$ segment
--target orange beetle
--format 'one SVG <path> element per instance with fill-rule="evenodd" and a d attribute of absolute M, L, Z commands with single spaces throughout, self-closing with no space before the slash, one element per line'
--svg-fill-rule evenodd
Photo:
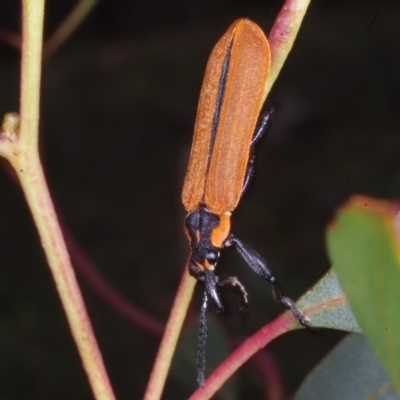
<path fill-rule="evenodd" d="M 272 270 L 261 256 L 230 233 L 230 217 L 247 187 L 253 174 L 253 147 L 267 129 L 270 121 L 271 110 L 262 117 L 257 125 L 259 114 L 266 96 L 266 87 L 271 61 L 269 44 L 262 30 L 254 23 L 247 19 L 241 19 L 234 22 L 213 49 L 208 62 L 201 91 L 189 164 L 184 184 L 182 196 L 183 203 L 188 213 L 185 220 L 185 231 L 190 243 L 192 252 L 189 264 L 190 274 L 205 284 L 205 298 L 202 317 L 203 321 L 208 299 L 212 302 L 214 309 L 221 313 L 224 309 L 217 287 L 231 285 L 240 291 L 244 308 L 248 306 L 248 296 L 244 287 L 236 277 L 221 279 L 215 274 L 216 265 L 220 257 L 220 251 L 225 247 L 234 246 L 250 267 L 259 275 L 272 284 L 273 295 L 276 301 L 292 311 L 302 325 L 307 325 L 309 321 L 296 307 L 293 301 L 283 295 Z M 203 386 L 204 372 L 199 368 L 198 382 Z M 204 356 L 204 348 L 198 351 Z"/>

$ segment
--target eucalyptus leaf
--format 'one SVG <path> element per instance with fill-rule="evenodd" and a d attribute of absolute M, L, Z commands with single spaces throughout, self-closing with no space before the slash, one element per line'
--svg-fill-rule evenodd
<path fill-rule="evenodd" d="M 352 332 L 361 332 L 361 329 L 350 308 L 338 281 L 335 270 L 330 270 L 322 279 L 298 300 L 297 305 L 300 310 L 306 310 L 311 319 L 311 326 L 314 327 L 335 329 Z"/>
<path fill-rule="evenodd" d="M 363 335 L 353 334 L 346 337 L 311 373 L 305 380 L 293 400 L 308 400 L 313 399 L 336 400 L 340 399 L 351 400 L 371 399 L 378 400 L 400 400 L 382 367 L 368 343 Z"/>
<path fill-rule="evenodd" d="M 391 378 L 393 384 L 400 394 L 400 266 L 399 243 L 396 232 L 395 222 L 398 206 L 392 203 L 356 196 L 338 212 L 334 222 L 327 231 L 327 238 L 329 254 L 353 311 L 357 318 L 368 341 L 382 363 L 383 367 Z"/>

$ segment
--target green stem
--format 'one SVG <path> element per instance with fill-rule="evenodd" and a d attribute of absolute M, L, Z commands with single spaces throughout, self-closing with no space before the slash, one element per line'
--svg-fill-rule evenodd
<path fill-rule="evenodd" d="M 22 188 L 39 234 L 54 281 L 69 323 L 70 328 L 93 392 L 96 399 L 108 400 L 115 399 L 102 359 L 80 290 L 64 241 L 40 162 L 39 157 L 29 157 L 29 160 L 21 165 L 18 174 Z"/>
<path fill-rule="evenodd" d="M 310 0 L 286 0 L 274 22 L 274 24 L 269 35 L 269 40 L 271 52 L 271 69 L 267 87 L 267 94 L 269 93 L 283 66 L 291 50 L 305 15 L 310 2 Z"/>
<path fill-rule="evenodd" d="M 44 58 L 46 59 L 50 57 L 53 52 L 59 48 L 72 34 L 85 19 L 98 2 L 98 0 L 80 0 L 79 2 L 57 29 L 52 35 L 45 43 L 44 48 Z"/>
<path fill-rule="evenodd" d="M 144 400 L 157 400 L 161 398 L 162 393 L 175 349 L 192 295 L 197 281 L 189 275 L 187 265 L 184 270 L 174 303 L 171 310 L 170 314 L 152 371 L 144 397 Z"/>
<path fill-rule="evenodd" d="M 21 73 L 20 96 L 20 112 L 21 118 L 19 140 L 21 151 L 33 153 L 37 152 L 39 116 L 41 73 L 41 61 L 43 34 L 44 8 L 45 0 L 23 0 L 22 21 L 22 38 Z"/>
<path fill-rule="evenodd" d="M 23 0 L 23 19 L 21 76 L 20 121 L 20 132 L 16 134 L 17 130 L 15 118 L 12 114 L 6 116 L 0 138 L 0 145 L 1 154 L 5 156 L 13 166 L 18 176 L 28 204 L 39 233 L 41 241 L 75 341 L 91 386 L 96 399 L 109 400 L 115 398 L 109 382 L 80 291 L 70 260 L 45 179 L 38 152 L 38 137 L 40 94 L 41 62 L 44 9 L 44 0 Z"/>

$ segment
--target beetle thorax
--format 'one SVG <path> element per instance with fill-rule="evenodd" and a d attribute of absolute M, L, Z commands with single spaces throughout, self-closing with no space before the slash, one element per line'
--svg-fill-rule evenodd
<path fill-rule="evenodd" d="M 221 216 L 211 213 L 203 205 L 194 211 L 188 214 L 185 220 L 185 230 L 191 245 L 192 251 L 192 260 L 200 269 L 214 269 L 219 258 L 220 252 L 219 250 L 224 247 L 224 243 L 230 232 L 230 213 L 226 213 Z"/>

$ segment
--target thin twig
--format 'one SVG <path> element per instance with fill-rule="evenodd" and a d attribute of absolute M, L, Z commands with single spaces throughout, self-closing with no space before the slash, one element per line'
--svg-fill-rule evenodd
<path fill-rule="evenodd" d="M 62 228 L 66 243 L 75 267 L 86 280 L 97 294 L 112 307 L 117 312 L 145 333 L 151 334 L 152 336 L 161 337 L 164 330 L 164 324 L 153 317 L 138 307 L 127 299 L 112 286 L 102 275 L 94 263 L 90 258 L 80 247 L 63 222 Z"/>
<path fill-rule="evenodd" d="M 198 388 L 188 400 L 201 400 L 210 399 L 228 378 L 242 365 L 259 350 L 265 346 L 277 337 L 290 330 L 298 328 L 295 317 L 291 314 L 286 313 L 281 315 L 273 321 L 258 331 L 258 332 L 248 339 L 240 346 L 214 370 L 211 376 L 206 380 L 204 388 Z"/>
<path fill-rule="evenodd" d="M 21 48 L 21 36 L 13 32 L 0 28 L 0 41 L 2 41 L 8 44 L 18 50 L 22 49 Z"/>
<path fill-rule="evenodd" d="M 291 50 L 305 15 L 310 2 L 310 0 L 286 0 L 274 22 L 274 24 L 269 35 L 269 40 L 271 52 L 271 69 L 267 87 L 267 94 L 269 93 L 283 66 Z"/>
<path fill-rule="evenodd" d="M 284 394 L 282 378 L 280 369 L 277 362 L 270 352 L 263 350 L 265 351 L 260 351 L 253 356 L 249 361 L 253 363 L 256 367 L 258 372 L 261 377 L 264 394 L 264 398 L 270 400 L 281 400 L 285 398 Z"/>
<path fill-rule="evenodd" d="M 168 372 L 180 333 L 195 286 L 196 280 L 190 276 L 186 264 L 181 280 L 170 314 L 165 330 L 156 358 L 144 396 L 144 400 L 156 400 L 160 399 L 165 383 Z"/>
<path fill-rule="evenodd" d="M 44 45 L 43 56 L 44 59 L 48 59 L 73 33 L 85 19 L 98 2 L 98 0 L 80 0 L 76 6 L 59 26 L 49 39 L 47 39 Z"/>
<path fill-rule="evenodd" d="M 134 304 L 126 298 L 109 283 L 104 277 L 90 257 L 84 252 L 62 219 L 59 217 L 62 230 L 67 247 L 75 268 L 86 280 L 91 287 L 98 295 L 101 298 L 119 314 L 124 318 L 143 331 L 157 337 L 161 337 L 163 333 L 165 325 L 160 321 Z M 8 157 L 10 150 L 10 143 L 4 143 L 17 140 L 19 129 L 19 115 L 15 113 L 7 113 L 4 118 L 2 129 L 0 131 L 0 156 Z M 20 186 L 17 176 L 9 163 L 4 163 L 3 167 L 4 171 L 15 185 Z"/>
<path fill-rule="evenodd" d="M 111 400 L 115 398 L 97 344 L 86 309 L 70 260 L 46 182 L 38 151 L 38 137 L 40 94 L 41 64 L 44 10 L 44 0 L 23 0 L 22 26 L 21 85 L 20 112 L 20 131 L 15 135 L 17 128 L 11 119 L 11 114 L 7 114 L 1 133 L 11 130 L 11 135 L 4 135 L 0 136 L 2 153 L 15 169 L 40 236 L 42 245 L 70 326 L 71 331 L 79 352 L 96 400 Z"/>
<path fill-rule="evenodd" d="M 206 381 L 204 388 L 198 388 L 188 400 L 203 400 L 210 399 L 234 373 L 258 351 L 263 348 L 276 338 L 281 335 L 287 332 L 298 329 L 303 328 L 291 312 L 286 311 L 273 321 L 266 325 L 248 339 L 241 345 L 227 358 L 216 368 Z M 329 308 L 335 308 L 347 303 L 347 299 L 341 293 L 338 297 L 314 304 L 304 309 L 304 313 L 311 318 L 313 316 Z"/>

